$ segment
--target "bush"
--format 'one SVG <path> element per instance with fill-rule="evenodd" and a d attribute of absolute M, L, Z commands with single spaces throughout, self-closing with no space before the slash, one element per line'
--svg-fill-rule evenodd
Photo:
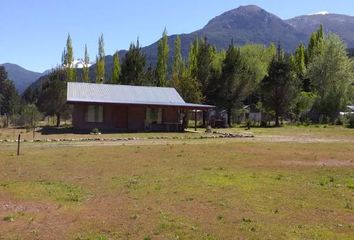
<path fill-rule="evenodd" d="M 21 126 L 25 126 L 26 127 L 31 128 L 36 126 L 38 121 L 43 117 L 41 113 L 38 111 L 37 107 L 33 104 L 29 104 L 23 106 L 17 120 L 17 124 Z"/>
<path fill-rule="evenodd" d="M 95 129 L 92 129 L 90 133 L 93 134 L 101 134 L 99 129 L 97 128 L 93 128 Z"/>
<path fill-rule="evenodd" d="M 350 128 L 354 128 L 354 114 L 349 114 L 347 117 L 347 126 Z"/>

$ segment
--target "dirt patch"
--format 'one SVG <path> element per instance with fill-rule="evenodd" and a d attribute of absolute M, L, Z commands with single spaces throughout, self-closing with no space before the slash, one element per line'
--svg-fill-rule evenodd
<path fill-rule="evenodd" d="M 40 202 L 17 200 L 1 196 L 0 199 L 0 239 L 16 239 L 21 237 L 21 239 L 57 239 L 58 236 L 65 238 L 67 233 L 68 226 L 75 221 L 76 216 L 65 210 L 59 205 Z"/>
<path fill-rule="evenodd" d="M 337 160 L 333 159 L 325 159 L 327 160 L 309 161 L 299 161 L 295 160 L 289 161 L 282 161 L 280 162 L 284 165 L 292 166 L 290 165 L 305 166 L 320 166 L 339 167 L 354 167 L 354 161 L 350 160 L 346 161 Z"/>

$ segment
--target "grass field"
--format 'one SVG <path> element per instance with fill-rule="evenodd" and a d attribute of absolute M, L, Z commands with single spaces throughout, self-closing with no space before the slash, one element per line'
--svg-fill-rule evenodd
<path fill-rule="evenodd" d="M 16 156 L 16 143 L 0 143 L 0 239 L 62 239 L 91 240 L 122 239 L 265 239 L 354 239 L 354 130 L 336 127 L 288 127 L 279 129 L 252 129 L 255 139 L 207 139 L 143 141 L 125 145 L 120 143 L 104 145 L 91 144 L 84 146 L 76 143 L 65 145 L 54 143 L 22 143 L 22 155 Z M 155 134 L 130 134 L 129 136 L 149 137 Z M 244 129 L 229 129 L 222 131 L 239 132 Z M 1 132 L 4 137 L 9 132 Z"/>

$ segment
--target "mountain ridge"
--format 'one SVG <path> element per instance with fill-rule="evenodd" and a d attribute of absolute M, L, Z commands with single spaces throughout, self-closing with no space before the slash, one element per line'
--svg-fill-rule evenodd
<path fill-rule="evenodd" d="M 303 15 L 285 20 L 271 13 L 256 5 L 245 5 L 225 12 L 209 20 L 203 28 L 190 33 L 176 34 L 168 36 L 168 42 L 170 51 L 169 56 L 171 62 L 174 52 L 174 42 L 178 34 L 181 39 L 181 48 L 183 59 L 187 58 L 189 48 L 191 44 L 196 37 L 202 38 L 206 37 L 209 43 L 216 46 L 218 50 L 227 48 L 231 41 L 238 45 L 251 44 L 255 44 L 268 45 L 279 42 L 286 51 L 291 52 L 301 43 L 306 44 L 312 32 L 316 30 L 322 23 L 326 32 L 334 32 L 342 38 L 350 48 L 354 48 L 354 17 L 341 14 L 326 13 L 326 14 L 321 13 L 308 15 Z M 145 53 L 147 60 L 147 67 L 150 65 L 154 66 L 157 61 L 157 51 L 159 39 L 155 42 L 142 48 L 143 53 Z M 106 76 L 110 76 L 113 63 L 112 55 L 106 55 Z M 94 79 L 95 65 L 90 67 L 90 73 L 91 79 Z M 120 58 L 123 58 L 127 50 L 119 50 Z M 36 86 L 35 82 L 32 86 Z"/>
<path fill-rule="evenodd" d="M 28 70 L 16 64 L 12 63 L 2 63 L 4 64 L 0 64 L 2 66 L 4 66 L 6 71 L 8 75 L 8 79 L 12 80 L 18 92 L 21 94 L 25 91 L 28 86 L 29 86 L 45 73 L 42 73 L 36 72 L 29 70 Z"/>

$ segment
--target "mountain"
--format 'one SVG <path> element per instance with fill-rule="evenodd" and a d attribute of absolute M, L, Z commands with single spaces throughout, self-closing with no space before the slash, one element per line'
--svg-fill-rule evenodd
<path fill-rule="evenodd" d="M 250 43 L 257 44 L 267 45 L 280 42 L 283 47 L 288 51 L 293 51 L 300 42 L 307 41 L 308 35 L 303 33 L 273 14 L 272 14 L 257 6 L 253 5 L 246 6 L 241 6 L 235 9 L 226 12 L 210 20 L 203 28 L 192 33 L 179 35 L 181 39 L 182 47 L 182 55 L 186 57 L 190 46 L 193 40 L 197 37 L 203 38 L 206 37 L 209 43 L 213 44 L 219 49 L 226 49 L 232 41 L 237 45 L 252 44 Z M 154 64 L 156 63 L 158 41 L 141 49 L 146 53 L 148 62 Z M 170 57 L 172 58 L 174 42 L 177 35 L 169 36 Z"/>
<path fill-rule="evenodd" d="M 354 17 L 345 15 L 337 14 L 332 14 L 323 12 L 316 14 L 299 16 L 285 21 L 288 24 L 295 28 L 297 31 L 302 32 L 308 36 L 314 31 L 322 24 L 326 33 L 331 32 L 336 34 L 341 37 L 344 42 L 345 42 L 349 48 L 354 48 Z"/>
<path fill-rule="evenodd" d="M 42 73 L 41 73 L 30 71 L 19 66 L 15 64 L 9 63 L 5 63 L 0 65 L 4 66 L 8 74 L 8 78 L 13 81 L 16 88 L 21 95 L 26 89 L 29 86 L 34 82 L 41 76 L 42 76 Z"/>
<path fill-rule="evenodd" d="M 236 45 L 242 45 L 250 43 L 257 44 L 268 45 L 279 42 L 286 51 L 291 52 L 301 43 L 307 43 L 311 33 L 317 29 L 323 23 L 326 32 L 333 32 L 337 34 L 352 48 L 354 47 L 354 17 L 336 14 L 329 14 L 326 12 L 321 12 L 317 14 L 301 16 L 286 20 L 283 20 L 277 16 L 255 5 L 250 5 L 246 6 L 242 6 L 226 12 L 210 20 L 203 28 L 188 34 L 180 34 L 182 55 L 186 60 L 190 45 L 196 37 L 207 38 L 208 42 L 214 45 L 219 49 L 226 49 L 232 40 Z M 146 55 L 147 61 L 147 66 L 156 64 L 157 58 L 158 40 L 156 42 L 141 49 Z M 113 58 L 110 54 L 105 57 L 106 67 L 106 76 L 110 77 L 113 64 Z M 175 40 L 178 35 L 172 35 L 168 37 L 168 42 L 170 50 L 170 63 L 172 60 Z M 95 80 L 95 65 L 90 66 L 90 78 Z M 127 51 L 127 50 L 122 50 L 118 52 L 122 59 Z M 39 85 L 39 83 L 34 83 L 33 86 Z M 41 77 L 41 82 L 45 79 Z"/>
<path fill-rule="evenodd" d="M 273 43 L 279 43 L 286 51 L 291 52 L 301 43 L 307 43 L 311 33 L 315 31 L 322 23 L 326 32 L 333 32 L 340 36 L 350 48 L 354 48 L 354 17 L 345 15 L 335 14 L 329 14 L 326 12 L 320 12 L 316 14 L 301 16 L 286 20 L 283 20 L 277 16 L 255 5 L 246 5 L 226 12 L 212 19 L 201 29 L 188 34 L 180 34 L 182 46 L 182 54 L 185 59 L 191 44 L 196 37 L 207 38 L 208 42 L 214 45 L 219 49 L 226 49 L 232 40 L 236 45 L 255 44 L 269 45 Z M 157 53 L 158 41 L 143 48 L 142 51 L 146 54 L 148 64 L 155 65 L 157 60 Z M 168 40 L 170 51 L 170 60 L 172 60 L 174 44 L 177 35 L 171 35 Z M 106 62 L 108 68 L 112 67 L 111 55 Z M 121 57 L 125 55 L 126 49 L 119 52 Z"/>

